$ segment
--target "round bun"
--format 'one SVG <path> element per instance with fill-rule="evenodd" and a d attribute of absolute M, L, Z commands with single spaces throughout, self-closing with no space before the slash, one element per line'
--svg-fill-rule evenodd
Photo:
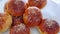
<path fill-rule="evenodd" d="M 10 32 L 10 34 L 30 34 L 30 28 L 26 26 L 22 23 L 15 25 L 11 27 Z"/>
<path fill-rule="evenodd" d="M 54 20 L 48 19 L 44 19 L 40 25 L 39 26 L 39 30 L 41 34 L 57 34 L 59 31 L 59 24 Z"/>
<path fill-rule="evenodd" d="M 34 7 L 28 7 L 25 11 L 25 13 L 23 15 L 23 19 L 25 24 L 30 27 L 34 27 L 40 24 L 42 19 L 42 15 L 40 10 L 38 9 L 40 8 Z"/>
<path fill-rule="evenodd" d="M 35 6 L 41 9 L 47 4 L 47 0 L 28 0 L 28 6 Z"/>
<path fill-rule="evenodd" d="M 12 23 L 12 17 L 7 13 L 3 13 L 5 14 L 0 13 L 0 33 L 3 32 L 5 32 L 9 27 L 10 29 L 10 27 Z"/>
<path fill-rule="evenodd" d="M 13 16 L 22 16 L 26 8 L 27 8 L 26 3 L 25 3 L 21 0 L 15 0 L 11 1 L 8 1 L 10 2 L 6 3 L 5 7 L 5 11 L 12 15 Z"/>

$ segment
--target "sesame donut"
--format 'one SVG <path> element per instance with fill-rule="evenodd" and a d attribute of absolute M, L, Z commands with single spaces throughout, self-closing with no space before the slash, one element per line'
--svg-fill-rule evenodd
<path fill-rule="evenodd" d="M 28 7 L 25 11 L 24 15 L 23 13 L 23 18 L 24 22 L 27 26 L 32 27 L 38 26 L 41 22 L 42 18 L 42 15 L 40 9 L 36 7 Z"/>
<path fill-rule="evenodd" d="M 12 18 L 10 14 L 6 13 L 2 14 L 1 12 L 0 15 L 0 33 L 3 32 L 5 32 L 9 27 L 10 29 L 10 27 L 12 23 Z"/>
<path fill-rule="evenodd" d="M 5 11 L 12 15 L 12 16 L 16 16 L 14 17 L 18 16 L 22 16 L 26 8 L 27 8 L 26 3 L 25 3 L 21 0 L 12 0 L 8 2 L 7 2 L 5 6 Z"/>
<path fill-rule="evenodd" d="M 22 23 L 15 25 L 11 27 L 10 32 L 10 34 L 30 34 L 30 28 L 25 25 Z"/>
<path fill-rule="evenodd" d="M 59 31 L 59 25 L 55 20 L 49 19 L 44 19 L 43 21 L 39 26 L 39 30 L 41 34 L 57 34 Z"/>

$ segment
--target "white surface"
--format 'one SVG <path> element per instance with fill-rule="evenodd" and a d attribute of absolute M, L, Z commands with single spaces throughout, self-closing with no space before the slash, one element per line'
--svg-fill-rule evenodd
<path fill-rule="evenodd" d="M 44 18 L 48 18 L 56 20 L 59 24 L 60 26 L 60 0 L 55 1 L 57 0 L 47 0 L 47 4 L 46 7 L 41 10 Z M 9 0 L 0 0 L 0 13 L 4 13 L 4 7 L 5 3 Z M 39 34 L 38 30 L 36 29 L 38 28 L 31 28 L 31 34 Z M 8 31 L 3 34 L 8 34 L 9 32 Z M 60 34 L 59 32 L 58 34 Z M 26 0 L 24 0 L 24 1 L 25 1 Z M 0 32 L 0 34 L 1 34 L 1 33 Z"/>
<path fill-rule="evenodd" d="M 60 0 L 51 0 L 54 2 L 58 4 L 60 4 Z"/>

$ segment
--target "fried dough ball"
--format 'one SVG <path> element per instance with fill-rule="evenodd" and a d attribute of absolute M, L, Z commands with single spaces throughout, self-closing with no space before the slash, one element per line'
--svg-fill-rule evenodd
<path fill-rule="evenodd" d="M 59 24 L 54 20 L 48 19 L 44 19 L 42 23 L 40 24 L 39 29 L 41 34 L 57 34 L 59 31 Z"/>
<path fill-rule="evenodd" d="M 7 13 L 3 13 L 5 14 L 0 13 L 0 33 L 5 32 L 9 27 L 10 29 L 10 27 L 12 23 L 12 17 Z"/>
<path fill-rule="evenodd" d="M 28 6 L 35 6 L 41 9 L 47 4 L 47 0 L 28 0 Z"/>
<path fill-rule="evenodd" d="M 25 3 L 21 0 L 12 0 L 14 1 L 9 1 L 7 4 L 6 2 L 5 11 L 9 13 L 13 16 L 22 16 L 26 8 L 27 8 L 26 3 Z"/>
<path fill-rule="evenodd" d="M 22 23 L 15 25 L 10 29 L 10 34 L 30 34 L 30 28 L 25 25 Z"/>
<path fill-rule="evenodd" d="M 42 19 L 42 15 L 40 10 L 38 9 L 40 8 L 34 7 L 30 7 L 26 9 L 24 14 L 23 15 L 23 19 L 25 24 L 30 27 L 34 27 L 40 24 Z"/>
<path fill-rule="evenodd" d="M 12 17 L 13 23 L 12 25 L 14 25 L 18 24 L 23 23 L 23 17 L 22 16 L 20 17 L 13 17 L 15 16 Z"/>

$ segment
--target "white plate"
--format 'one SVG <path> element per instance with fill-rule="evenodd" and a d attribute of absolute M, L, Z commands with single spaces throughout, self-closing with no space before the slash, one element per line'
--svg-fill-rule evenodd
<path fill-rule="evenodd" d="M 47 4 L 46 7 L 45 7 L 41 10 L 44 18 L 48 18 L 56 20 L 59 24 L 60 26 L 60 3 L 59 3 L 54 0 L 47 0 Z M 0 13 L 4 13 L 4 7 L 5 3 L 9 0 L 0 0 Z M 37 28 L 31 28 L 31 30 L 30 34 L 40 34 Z M 2 34 L 9 34 L 9 30 L 4 33 Z M 60 32 L 58 33 L 59 34 L 60 34 Z M 25 1 L 26 0 L 24 0 L 24 1 Z M 0 34 L 1 34 L 1 33 L 0 32 Z M 57 1 L 58 1 L 58 0 L 57 0 Z M 59 2 L 60 2 L 60 1 L 59 1 Z"/>

